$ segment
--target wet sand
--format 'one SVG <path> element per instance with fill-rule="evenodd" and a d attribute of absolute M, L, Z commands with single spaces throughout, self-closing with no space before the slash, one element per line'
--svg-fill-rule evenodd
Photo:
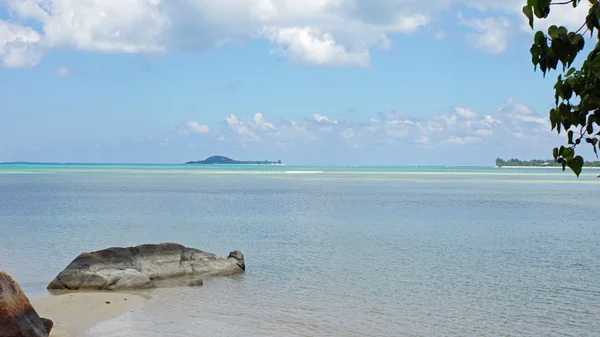
<path fill-rule="evenodd" d="M 139 294 L 108 292 L 71 292 L 67 293 L 59 293 L 33 302 L 34 307 L 40 316 L 53 320 L 54 326 L 50 335 L 52 337 L 74 337 L 79 336 L 100 322 L 117 317 L 129 311 L 132 311 L 143 306 L 144 302 L 148 297 Z"/>

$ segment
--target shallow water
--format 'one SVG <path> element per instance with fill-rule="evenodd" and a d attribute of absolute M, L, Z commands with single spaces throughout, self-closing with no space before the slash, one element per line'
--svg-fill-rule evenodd
<path fill-rule="evenodd" d="M 595 336 L 600 330 L 600 231 L 597 224 L 598 173 L 589 169 L 581 179 L 555 169 L 256 167 L 251 168 L 164 166 L 0 166 L 0 268 L 12 274 L 32 298 L 44 296 L 46 284 L 79 253 L 108 247 L 154 242 L 177 242 L 226 256 L 230 250 L 239 249 L 246 255 L 247 274 L 237 277 L 208 279 L 202 288 L 155 289 L 145 307 L 92 329 L 87 336 L 544 336 Z M 289 172 L 312 171 L 309 175 Z"/>

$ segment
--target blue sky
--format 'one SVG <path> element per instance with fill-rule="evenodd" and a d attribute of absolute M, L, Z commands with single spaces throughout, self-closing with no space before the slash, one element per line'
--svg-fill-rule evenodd
<path fill-rule="evenodd" d="M 565 140 L 550 131 L 546 113 L 553 103 L 552 87 L 556 73 L 545 80 L 533 71 L 528 50 L 533 36 L 520 13 L 523 1 L 429 0 L 426 7 L 421 0 L 240 0 L 220 1 L 102 0 L 79 2 L 64 0 L 0 0 L 0 161 L 99 162 L 182 162 L 220 154 L 242 159 L 280 159 L 289 164 L 352 164 L 491 165 L 496 157 L 549 158 L 552 148 Z M 588 4 L 579 9 L 556 10 L 551 16 L 552 23 L 579 26 Z"/>

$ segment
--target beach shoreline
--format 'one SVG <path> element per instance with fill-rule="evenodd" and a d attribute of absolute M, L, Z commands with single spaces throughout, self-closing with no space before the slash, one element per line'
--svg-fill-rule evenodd
<path fill-rule="evenodd" d="M 53 292 L 53 294 L 35 301 L 32 304 L 39 316 L 50 319 L 55 323 L 49 337 L 75 337 L 80 336 L 99 323 L 118 317 L 126 313 L 143 307 L 145 301 L 151 297 L 147 294 L 143 293 L 109 292 L 81 292 Z"/>

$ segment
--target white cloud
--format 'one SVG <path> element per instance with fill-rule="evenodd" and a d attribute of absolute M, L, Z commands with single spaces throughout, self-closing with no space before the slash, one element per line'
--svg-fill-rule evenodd
<path fill-rule="evenodd" d="M 468 0 L 435 0 L 425 6 L 418 0 L 236 0 L 218 1 L 196 0 L 177 1 L 145 0 L 1 0 L 0 5 L 10 13 L 10 22 L 1 21 L 0 48 L 5 66 L 31 66 L 39 62 L 42 49 L 63 48 L 108 53 L 142 53 L 172 51 L 204 51 L 227 43 L 256 38 L 266 38 L 276 46 L 272 49 L 295 62 L 321 65 L 369 66 L 371 48 L 387 50 L 392 47 L 391 36 L 401 34 L 411 34 L 432 23 L 432 17 L 452 4 Z M 32 23 L 31 27 L 23 26 L 22 22 Z M 39 27 L 37 33 L 32 27 Z M 7 33 L 8 25 L 12 31 Z"/>
<path fill-rule="evenodd" d="M 304 62 L 319 65 L 332 64 L 344 66 L 347 65 L 356 65 L 364 67 L 368 66 L 370 62 L 369 50 L 365 48 L 357 51 L 349 51 L 343 46 L 337 44 L 332 35 L 328 33 L 323 33 L 316 29 L 308 27 L 288 27 L 290 28 L 272 29 L 266 29 L 262 32 L 270 41 L 276 43 L 278 47 L 270 52 L 286 55 L 292 60 L 298 62 Z"/>
<path fill-rule="evenodd" d="M 173 130 L 169 136 L 173 137 L 176 136 L 202 135 L 209 134 L 211 130 L 208 125 L 200 123 L 196 121 L 190 120 L 179 125 Z"/>
<path fill-rule="evenodd" d="M 41 35 L 33 29 L 29 27 L 9 22 L 4 20 L 0 20 L 0 63 L 3 67 L 10 68 L 14 68 L 31 67 L 37 65 L 42 56 L 40 45 Z"/>
<path fill-rule="evenodd" d="M 251 139 L 258 140 L 259 136 L 255 133 L 250 130 L 246 123 L 238 119 L 235 115 L 232 114 L 226 118 L 226 121 L 229 129 L 234 132 L 234 133 Z"/>
<path fill-rule="evenodd" d="M 466 137 L 450 136 L 448 138 L 444 140 L 444 142 L 452 144 L 457 144 L 459 145 L 472 143 L 476 143 L 481 141 L 481 138 L 469 136 Z"/>
<path fill-rule="evenodd" d="M 509 100 L 505 105 L 488 114 L 481 114 L 466 107 L 453 108 L 450 112 L 436 115 L 428 119 L 418 118 L 392 111 L 380 113 L 378 118 L 372 118 L 362 121 L 333 121 L 325 115 L 315 114 L 310 118 L 301 118 L 276 122 L 269 121 L 263 114 L 257 113 L 246 118 L 232 115 L 225 118 L 226 124 L 218 139 L 249 147 L 253 144 L 262 147 L 269 147 L 276 143 L 278 148 L 311 144 L 315 146 L 333 146 L 337 148 L 354 148 L 358 146 L 365 149 L 398 148 L 404 146 L 430 146 L 430 144 L 445 144 L 445 146 L 459 146 L 495 144 L 502 146 L 518 137 L 525 140 L 544 139 L 548 141 L 556 138 L 551 131 L 545 114 L 540 115 L 525 105 Z"/>
<path fill-rule="evenodd" d="M 44 52 L 58 47 L 105 53 L 148 53 L 177 51 L 194 52 L 205 51 L 224 44 L 254 39 L 266 39 L 274 45 L 271 50 L 297 63 L 320 65 L 354 66 L 369 67 L 373 48 L 388 50 L 392 48 L 392 36 L 423 31 L 432 38 L 438 39 L 456 36 L 451 28 L 440 26 L 440 14 L 447 14 L 460 6 L 470 7 L 471 18 L 460 17 L 460 23 L 469 30 L 467 37 L 474 46 L 490 53 L 503 53 L 508 47 L 509 40 L 521 29 L 531 32 L 521 11 L 523 0 L 429 0 L 425 6 L 421 0 L 229 0 L 225 1 L 193 0 L 178 1 L 154 0 L 0 0 L 0 6 L 7 10 L 9 19 L 0 21 L 0 62 L 5 67 L 30 67 L 36 65 Z M 553 6 L 550 20 L 536 20 L 537 28 L 544 28 L 551 23 L 564 24 L 571 28 L 578 28 L 590 5 L 585 1 L 576 9 L 566 6 Z"/>
<path fill-rule="evenodd" d="M 259 130 L 266 131 L 278 131 L 272 123 L 265 120 L 263 114 L 261 113 L 255 113 L 254 116 L 254 120 L 253 127 Z"/>
<path fill-rule="evenodd" d="M 69 68 L 65 66 L 60 66 L 56 71 L 56 73 L 58 76 L 67 77 L 71 76 L 72 74 Z"/>
<path fill-rule="evenodd" d="M 467 108 L 462 107 L 459 107 L 455 108 L 456 115 L 461 118 L 467 120 L 472 120 L 476 118 L 477 118 L 477 114 L 471 110 Z"/>
<path fill-rule="evenodd" d="M 277 127 L 272 123 L 264 119 L 263 113 L 255 113 L 252 118 L 246 119 L 240 119 L 232 114 L 225 119 L 226 121 L 228 130 L 237 135 L 242 136 L 245 141 L 250 141 L 248 140 L 256 141 L 260 140 L 261 135 L 277 134 L 280 132 L 278 127 Z"/>
<path fill-rule="evenodd" d="M 210 132 L 210 130 L 208 126 L 204 124 L 201 124 L 196 121 L 189 121 L 184 124 L 192 131 L 199 134 L 205 134 Z"/>
<path fill-rule="evenodd" d="M 473 28 L 476 32 L 467 35 L 467 39 L 477 48 L 491 54 L 499 54 L 505 52 L 508 47 L 508 43 L 513 33 L 510 20 L 504 17 L 490 17 L 483 19 L 465 19 L 460 12 L 458 16 L 461 25 Z"/>
<path fill-rule="evenodd" d="M 316 112 L 313 116 L 313 117 L 316 122 L 321 122 L 326 124 L 330 123 L 335 124 L 339 123 L 338 122 L 334 120 L 334 121 L 331 120 L 326 116 L 321 115 L 317 113 Z"/>

